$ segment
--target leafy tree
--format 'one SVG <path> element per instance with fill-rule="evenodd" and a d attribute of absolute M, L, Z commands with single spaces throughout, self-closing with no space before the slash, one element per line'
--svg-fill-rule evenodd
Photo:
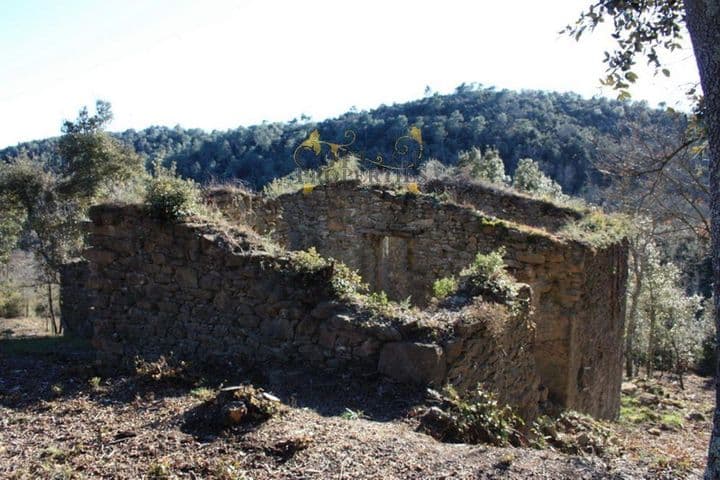
<path fill-rule="evenodd" d="M 606 53 L 605 61 L 609 67 L 606 82 L 623 92 L 638 77 L 632 70 L 637 55 L 644 55 L 650 64 L 658 68 L 662 66 L 657 49 L 677 49 L 683 24 L 688 30 L 700 76 L 700 82 L 704 96 L 699 106 L 700 119 L 708 136 L 709 158 L 710 199 L 712 251 L 714 286 L 716 335 L 720 338 L 720 264 L 720 0 L 647 0 L 630 2 L 623 0 L 598 0 L 583 13 L 575 26 L 566 30 L 580 38 L 586 29 L 593 29 L 606 18 L 612 19 L 617 47 L 613 52 Z M 716 406 L 705 478 L 720 479 L 720 383 L 716 389 Z M 666 69 L 662 72 L 668 76 L 671 72 Z M 720 376 L 720 363 L 716 373 Z"/>
<path fill-rule="evenodd" d="M 514 174 L 512 183 L 513 187 L 520 191 L 524 192 L 533 193 L 542 196 L 559 199 L 564 197 L 562 190 L 559 184 L 544 174 L 537 163 L 531 159 L 527 158 L 520 160 Z"/>
<path fill-rule="evenodd" d="M 143 165 L 141 159 L 102 130 L 112 118 L 109 103 L 97 101 L 97 114 L 90 116 L 85 108 L 81 109 L 76 122 L 65 122 L 63 129 L 64 134 L 58 142 L 58 151 L 61 156 L 61 164 L 53 170 L 48 164 L 21 157 L 3 165 L 0 171 L 0 198 L 7 200 L 2 211 L 20 212 L 24 215 L 23 234 L 23 246 L 33 251 L 41 264 L 41 279 L 47 286 L 48 303 L 54 334 L 59 331 L 55 317 L 53 294 L 53 286 L 59 283 L 59 269 L 62 264 L 79 255 L 83 245 L 81 224 L 86 208 L 104 192 L 108 191 L 112 185 L 126 181 Z"/>
<path fill-rule="evenodd" d="M 643 279 L 639 289 L 635 338 L 637 347 L 627 354 L 637 362 L 642 361 L 645 365 L 649 377 L 658 366 L 676 371 L 683 388 L 683 373 L 699 358 L 702 342 L 712 324 L 707 325 L 705 316 L 699 315 L 703 306 L 702 297 L 698 295 L 687 295 L 682 287 L 680 271 L 672 262 L 663 263 L 660 250 L 654 243 L 650 242 L 640 251 Z M 631 270 L 630 285 L 637 285 L 638 279 L 636 270 Z"/>
<path fill-rule="evenodd" d="M 510 177 L 506 175 L 505 166 L 501 158 L 497 149 L 488 149 L 484 154 L 478 147 L 474 147 L 468 151 L 461 151 L 458 157 L 458 166 L 459 170 L 472 178 L 498 184 L 506 184 L 510 183 Z"/>
<path fill-rule="evenodd" d="M 46 284 L 51 317 L 53 334 L 59 332 L 55 316 L 53 294 L 53 285 L 58 284 L 58 273 L 60 266 L 78 253 L 82 244 L 80 228 L 81 212 L 77 201 L 64 201 L 58 196 L 57 187 L 58 179 L 56 175 L 45 170 L 42 165 L 26 158 L 21 158 L 6 166 L 0 172 L 0 193 L 9 200 L 8 207 L 14 210 L 21 209 L 25 216 L 23 246 L 33 251 L 42 265 L 40 280 Z"/>
<path fill-rule="evenodd" d="M 58 143 L 58 152 L 63 162 L 59 175 L 57 188 L 59 193 L 66 198 L 73 198 L 86 202 L 91 201 L 103 191 L 109 189 L 114 183 L 126 181 L 143 170 L 143 161 L 133 150 L 104 132 L 106 127 L 112 119 L 111 105 L 99 99 L 96 103 L 96 114 L 90 116 L 86 107 L 81 109 L 75 122 L 65 121 L 62 130 L 63 134 Z"/>
<path fill-rule="evenodd" d="M 408 125 L 421 128 L 424 147 L 423 158 L 436 158 L 448 165 L 454 165 L 459 153 L 478 145 L 493 145 L 511 172 L 521 158 L 533 158 L 541 162 L 547 174 L 561 184 L 565 192 L 576 193 L 588 182 L 598 179 L 592 166 L 596 152 L 593 140 L 624 132 L 619 122 L 640 126 L 671 123 L 667 112 L 649 109 L 642 103 L 621 102 L 604 98 L 584 99 L 575 94 L 532 91 L 514 92 L 489 88 L 465 87 L 460 94 L 434 95 L 414 101 L 360 112 L 349 112 L 337 118 L 316 122 L 269 123 L 223 131 L 206 132 L 196 129 L 153 127 L 140 131 L 130 130 L 112 136 L 118 140 L 134 148 L 148 164 L 162 159 L 167 167 L 174 162 L 180 175 L 202 182 L 241 179 L 258 190 L 276 178 L 289 174 L 295 166 L 291 158 L 294 150 L 315 128 L 327 141 L 344 141 L 346 130 L 353 130 L 358 137 L 349 150 L 370 160 L 381 154 L 389 165 L 403 160 L 392 156 L 397 134 L 404 134 Z M 57 154 L 57 138 L 23 144 L 0 151 L 0 161 L 23 153 L 48 165 L 49 169 L 59 172 L 63 162 Z"/>
<path fill-rule="evenodd" d="M 8 259 L 11 252 L 18 242 L 19 236 L 22 230 L 23 216 L 23 211 L 8 195 L 0 196 L 0 205 L 4 205 L 0 219 L 0 264 L 4 264 Z"/>

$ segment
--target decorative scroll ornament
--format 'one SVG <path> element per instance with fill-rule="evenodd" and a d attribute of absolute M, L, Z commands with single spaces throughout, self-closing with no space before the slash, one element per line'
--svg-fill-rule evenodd
<path fill-rule="evenodd" d="M 321 140 L 318 129 L 314 129 L 309 135 L 307 139 L 302 142 L 295 150 L 293 154 L 293 159 L 297 166 L 302 169 L 303 166 L 298 158 L 298 153 L 303 150 L 308 150 L 313 151 L 316 157 L 320 155 L 322 150 L 322 145 L 326 145 L 329 149 L 332 155 L 334 160 L 338 160 L 340 152 L 348 152 L 348 147 L 354 143 L 356 138 L 355 132 L 351 130 L 347 130 L 344 135 L 346 140 L 350 140 L 346 143 L 334 143 Z"/>
<path fill-rule="evenodd" d="M 409 128 L 407 134 L 400 137 L 395 141 L 392 158 L 399 166 L 387 165 L 383 156 L 379 154 L 373 159 L 367 158 L 363 155 L 357 155 L 361 161 L 365 161 L 377 167 L 391 170 L 402 171 L 414 168 L 422 158 L 424 149 L 421 130 L 417 125 Z M 303 165 L 299 158 L 300 152 L 304 150 L 312 151 L 316 157 L 320 156 L 324 144 L 328 148 L 334 160 L 338 160 L 341 153 L 352 153 L 348 148 L 356 141 L 356 133 L 351 130 L 346 130 L 344 136 L 347 143 L 334 143 L 321 140 L 318 129 L 314 129 L 309 135 L 295 150 L 293 154 L 293 159 L 298 168 L 303 169 Z M 416 144 L 415 151 L 416 155 L 408 163 L 404 159 L 410 155 L 412 144 Z"/>

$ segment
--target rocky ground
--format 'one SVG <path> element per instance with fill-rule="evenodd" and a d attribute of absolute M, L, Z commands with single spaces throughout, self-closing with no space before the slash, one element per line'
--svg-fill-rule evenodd
<path fill-rule="evenodd" d="M 203 378 L 165 366 L 148 367 L 139 374 L 111 375 L 97 370 L 85 345 L 60 338 L 32 337 L 27 322 L 10 323 L 0 318 L 0 478 L 75 478 L 362 479 L 483 479 L 700 478 L 710 426 L 713 396 L 709 380 L 694 376 L 685 379 L 686 389 L 681 391 L 674 380 L 658 379 L 624 384 L 623 412 L 618 422 L 599 424 L 590 431 L 574 416 L 553 428 L 548 449 L 506 448 L 441 443 L 418 431 L 412 412 L 425 401 L 425 392 L 405 389 L 376 378 L 355 379 L 283 370 L 262 375 L 234 368 L 215 378 Z M 207 407 L 220 386 L 249 382 L 280 398 L 281 412 L 266 421 L 220 428 L 207 418 Z M 596 449 L 592 435 L 603 431 L 603 449 Z M 562 453 L 560 449 L 579 452 L 574 455 Z"/>

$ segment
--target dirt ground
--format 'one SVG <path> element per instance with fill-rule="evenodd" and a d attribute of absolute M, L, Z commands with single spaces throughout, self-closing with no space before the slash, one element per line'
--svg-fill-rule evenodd
<path fill-rule="evenodd" d="M 8 339 L 12 338 L 14 339 L 47 335 L 48 331 L 46 328 L 46 320 L 36 317 L 31 318 L 22 318 L 10 319 L 0 318 L 0 339 L 6 338 Z"/>
<path fill-rule="evenodd" d="M 424 392 L 389 384 L 380 378 L 331 378 L 327 375 L 281 370 L 261 374 L 235 366 L 214 378 L 108 374 L 96 367 L 87 345 L 56 337 L 35 337 L 29 324 L 0 320 L 0 332 L 14 331 L 0 336 L 0 478 L 21 479 L 121 478 L 246 479 L 491 479 L 700 478 L 709 434 L 713 395 L 710 380 L 689 375 L 684 392 L 667 378 L 625 384 L 621 420 L 604 425 L 613 433 L 614 450 L 602 455 L 567 455 L 551 449 L 499 448 L 479 445 L 445 444 L 415 430 L 418 424 L 408 413 L 424 400 Z M 246 381 L 276 395 L 288 407 L 286 412 L 258 425 L 218 431 L 194 421 L 201 406 L 222 385 L 231 385 Z"/>

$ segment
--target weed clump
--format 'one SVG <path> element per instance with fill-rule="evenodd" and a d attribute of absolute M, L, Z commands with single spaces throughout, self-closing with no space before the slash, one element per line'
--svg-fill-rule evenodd
<path fill-rule="evenodd" d="M 301 251 L 296 251 L 291 253 L 294 267 L 299 271 L 310 272 L 316 272 L 325 268 L 332 268 L 331 285 L 334 293 L 340 297 L 348 297 L 363 294 L 370 290 L 368 285 L 363 282 L 362 278 L 357 271 L 351 269 L 342 262 L 321 256 L 313 246 L 308 249 Z"/>
<path fill-rule="evenodd" d="M 568 454 L 576 455 L 580 454 L 609 455 L 618 453 L 617 441 L 610 429 L 599 421 L 589 416 L 572 411 L 566 411 L 556 418 L 545 416 L 540 417 L 534 421 L 530 430 L 531 446 L 542 449 L 549 448 Z"/>
<path fill-rule="evenodd" d="M 458 279 L 454 276 L 449 277 L 445 277 L 437 280 L 433 283 L 433 295 L 435 299 L 442 300 L 446 298 L 456 292 L 459 286 Z"/>
<path fill-rule="evenodd" d="M 194 385 L 200 380 L 200 376 L 192 367 L 189 363 L 172 357 L 160 356 L 156 361 L 150 361 L 140 358 L 135 358 L 135 373 L 141 379 L 150 382 L 160 384 L 183 386 Z"/>
<path fill-rule="evenodd" d="M 482 296 L 497 303 L 503 303 L 511 306 L 516 306 L 519 295 L 520 286 L 506 270 L 506 266 L 504 261 L 505 249 L 503 247 L 487 254 L 478 253 L 472 263 L 460 272 L 459 278 L 452 276 L 436 280 L 433 285 L 433 295 L 435 299 L 441 301 L 457 294 L 469 297 Z"/>
<path fill-rule="evenodd" d="M 517 416 L 510 405 L 500 405 L 492 393 L 485 392 L 479 385 L 469 397 L 461 397 L 453 387 L 447 386 L 440 392 L 430 391 L 434 402 L 439 405 L 429 408 L 421 418 L 420 429 L 441 441 L 453 443 L 483 444 L 491 444 L 497 446 L 520 445 L 522 437 L 520 430 L 525 426 L 523 420 Z"/>

